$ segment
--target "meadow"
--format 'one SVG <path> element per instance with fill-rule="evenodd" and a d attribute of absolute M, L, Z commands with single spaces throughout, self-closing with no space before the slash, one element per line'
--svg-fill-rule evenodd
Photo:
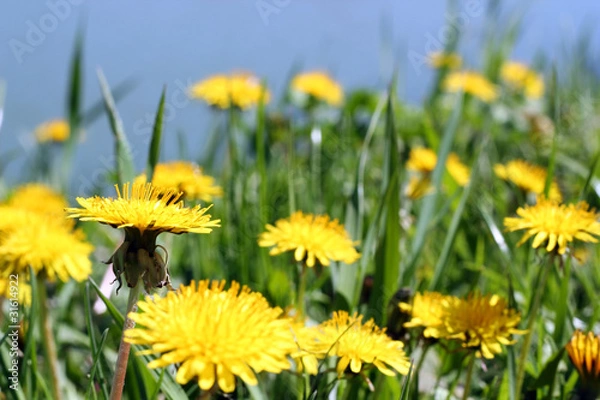
<path fill-rule="evenodd" d="M 596 116 L 599 79 L 587 61 L 585 45 L 573 51 L 569 67 L 559 70 L 546 59 L 527 64 L 509 57 L 516 37 L 511 31 L 487 41 L 478 69 L 465 64 L 454 41 L 425 60 L 437 76 L 423 105 L 411 106 L 398 97 L 395 78 L 384 91 L 347 90 L 326 70 L 291 71 L 285 93 L 271 93 L 267 80 L 241 69 L 200 78 L 186 93 L 201 107 L 209 107 L 215 121 L 205 148 L 188 148 L 185 135 L 163 131 L 167 86 L 158 99 L 149 148 L 132 150 L 117 107 L 121 91 L 113 89 L 100 69 L 97 77 L 104 97 L 93 111 L 82 108 L 82 88 L 84 42 L 77 39 L 70 63 L 65 115 L 41 123 L 32 133 L 38 144 L 28 159 L 20 181 L 10 182 L 0 176 L 0 290 L 3 313 L 0 317 L 0 399 L 186 399 L 231 398 L 274 399 L 593 399 L 600 395 L 600 213 L 600 125 Z M 114 143 L 114 164 L 92 196 L 71 192 L 75 153 L 85 144 L 85 128 L 90 119 L 107 118 L 106 140 Z M 165 140 L 178 140 L 179 159 L 166 160 L 160 153 Z M 1 149 L 0 172 L 12 161 L 6 149 Z M 136 170 L 134 156 L 144 158 L 145 170 Z"/>

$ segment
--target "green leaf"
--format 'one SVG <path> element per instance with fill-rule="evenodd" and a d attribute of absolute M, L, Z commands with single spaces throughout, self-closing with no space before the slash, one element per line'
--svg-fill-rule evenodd
<path fill-rule="evenodd" d="M 134 168 L 130 146 L 125 135 L 124 129 L 108 84 L 104 75 L 99 68 L 97 73 L 104 100 L 106 111 L 108 115 L 111 129 L 115 138 L 115 145 L 116 167 L 118 183 L 122 184 L 128 182 L 132 182 L 134 178 Z"/>
<path fill-rule="evenodd" d="M 539 389 L 550 385 L 550 391 L 554 385 L 555 380 L 558 366 L 563 357 L 565 351 L 565 347 L 561 347 L 546 363 L 541 371 L 539 375 L 532 383 L 529 387 L 531 389 Z"/>
<path fill-rule="evenodd" d="M 166 91 L 167 89 L 165 84 L 160 98 L 158 108 L 155 119 L 153 128 L 153 132 L 149 150 L 147 167 L 146 168 L 146 174 L 147 182 L 151 182 L 152 180 L 154 170 L 159 160 L 160 152 L 160 148 L 163 126 L 164 109 L 165 103 Z"/>

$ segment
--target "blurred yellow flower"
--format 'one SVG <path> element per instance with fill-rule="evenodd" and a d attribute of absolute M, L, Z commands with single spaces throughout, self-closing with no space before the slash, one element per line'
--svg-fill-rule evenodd
<path fill-rule="evenodd" d="M 179 192 L 183 192 L 185 197 L 190 200 L 200 200 L 208 202 L 212 201 L 214 197 L 221 197 L 223 193 L 222 188 L 215 184 L 215 179 L 209 175 L 205 175 L 200 167 L 194 163 L 185 161 L 174 161 L 170 162 L 157 164 L 154 170 L 152 181 L 152 185 L 163 190 L 173 190 Z M 146 175 L 142 174 L 135 179 L 135 183 L 146 183 Z"/>
<path fill-rule="evenodd" d="M 544 83 L 542 77 L 534 71 L 530 69 L 525 65 L 517 62 L 512 61 L 504 64 L 502 67 L 500 72 L 502 79 L 514 88 L 522 90 L 527 97 L 534 99 L 540 98 L 544 92 Z"/>
<path fill-rule="evenodd" d="M 325 72 L 319 71 L 312 71 L 296 75 L 291 82 L 291 86 L 292 90 L 314 97 L 315 99 L 323 101 L 333 106 L 339 106 L 343 99 L 343 88 Z"/>
<path fill-rule="evenodd" d="M 578 371 L 581 378 L 584 384 L 594 384 L 600 388 L 600 335 L 596 336 L 591 332 L 588 332 L 587 335 L 578 330 L 573 335 L 566 347 L 570 360 Z"/>
<path fill-rule="evenodd" d="M 424 175 L 420 177 L 412 177 L 407 188 L 407 194 L 410 198 L 415 199 L 419 198 L 433 190 L 430 184 L 430 175 L 433 171 L 437 163 L 437 155 L 432 149 L 421 147 L 416 147 L 411 149 L 406 165 L 408 170 L 420 173 Z M 446 165 L 446 169 L 450 175 L 458 185 L 463 187 L 468 184 L 470 176 L 470 169 L 462 163 L 459 157 L 454 153 L 450 153 L 447 158 Z"/>
<path fill-rule="evenodd" d="M 283 311 L 279 307 L 272 308 L 260 293 L 253 292 L 247 287 L 240 288 L 238 283 L 232 281 L 230 289 L 224 290 L 225 282 L 204 280 L 187 286 L 181 286 L 177 292 L 169 292 L 165 298 L 147 298 L 137 304 L 142 313 L 130 313 L 129 317 L 139 325 L 125 332 L 125 340 L 130 343 L 150 346 L 143 354 L 159 354 L 158 358 L 147 365 L 152 369 L 179 363 L 176 378 L 177 383 L 184 384 L 196 377 L 201 390 L 211 390 L 216 383 L 222 391 L 229 393 L 234 392 L 236 375 L 248 385 L 258 385 L 256 374 L 263 371 L 277 373 L 292 368 L 288 358 L 297 348 L 291 329 L 291 318 L 282 318 Z"/>
<path fill-rule="evenodd" d="M 27 210 L 41 214 L 57 216 L 64 219 L 65 213 L 64 209 L 68 207 L 68 203 L 63 196 L 44 184 L 38 183 L 28 183 L 17 188 L 9 199 L 7 204 L 12 207 Z"/>
<path fill-rule="evenodd" d="M 314 267 L 316 259 L 324 266 L 328 266 L 331 261 L 341 261 L 348 264 L 354 263 L 361 257 L 354 247 L 358 243 L 352 241 L 342 225 L 337 220 L 332 220 L 326 215 L 305 214 L 298 210 L 288 219 L 281 219 L 275 222 L 275 226 L 268 224 L 266 227 L 267 231 L 261 234 L 258 241 L 259 247 L 273 247 L 270 251 L 271 256 L 294 250 L 295 261 L 305 261 L 308 267 Z"/>
<path fill-rule="evenodd" d="M 95 221 L 125 230 L 125 241 L 107 262 L 112 264 L 118 280 L 123 272 L 129 287 L 135 287 L 140 277 L 144 280 L 146 291 L 171 285 L 165 261 L 156 251 L 156 238 L 162 231 L 176 234 L 189 233 L 210 233 L 214 227 L 220 227 L 220 220 L 211 220 L 211 216 L 207 213 L 210 207 L 204 208 L 198 205 L 192 208 L 185 207 L 181 198 L 183 193 L 171 189 L 163 191 L 149 183 L 136 183 L 132 185 L 125 183 L 121 191 L 116 184 L 117 199 L 96 196 L 91 198 L 76 198 L 81 208 L 67 208 L 68 218 L 78 218 L 83 221 Z"/>
<path fill-rule="evenodd" d="M 318 340 L 319 336 L 319 332 L 313 327 L 308 327 L 303 323 L 299 321 L 294 321 L 292 328 L 298 348 L 291 356 L 294 360 L 296 364 L 298 373 L 305 371 L 311 375 L 318 375 L 318 352 L 319 344 Z"/>
<path fill-rule="evenodd" d="M 70 127 L 68 122 L 64 120 L 60 119 L 55 119 L 41 124 L 35 129 L 34 133 L 36 138 L 39 143 L 52 142 L 65 142 L 69 138 L 70 134 Z"/>
<path fill-rule="evenodd" d="M 478 98 L 483 101 L 488 103 L 494 101 L 498 96 L 496 87 L 485 77 L 477 72 L 469 71 L 462 71 L 449 73 L 443 84 L 444 89 L 450 92 L 458 92 L 463 91 Z"/>
<path fill-rule="evenodd" d="M 435 68 L 440 68 L 457 69 L 462 66 L 462 57 L 455 53 L 433 52 L 428 55 L 428 60 L 430 65 Z"/>
<path fill-rule="evenodd" d="M 483 357 L 489 359 L 502 352 L 502 345 L 509 345 L 516 342 L 512 339 L 512 334 L 522 334 L 526 332 L 516 329 L 522 317 L 517 311 L 509 308 L 505 300 L 496 295 L 483 296 L 479 294 L 471 294 L 465 299 L 453 297 L 446 297 L 443 301 L 443 319 L 446 332 L 444 338 L 460 340 L 463 347 L 475 349 L 477 357 Z"/>
<path fill-rule="evenodd" d="M 438 339 L 444 336 L 446 332 L 443 323 L 444 312 L 443 305 L 443 301 L 449 297 L 437 292 L 426 292 L 422 293 L 416 293 L 411 304 L 402 302 L 398 305 L 403 312 L 410 314 L 411 320 L 403 325 L 408 328 L 420 327 L 425 327 L 423 335 L 428 338 L 434 338 Z"/>
<path fill-rule="evenodd" d="M 377 327 L 372 319 L 363 324 L 362 322 L 363 316 L 355 314 L 351 316 L 345 311 L 338 311 L 333 313 L 333 318 L 314 328 L 320 333 L 318 344 L 314 346 L 312 350 L 321 357 L 330 356 L 338 357 L 337 369 L 338 375 L 342 376 L 348 365 L 353 373 L 360 373 L 364 364 L 372 364 L 382 373 L 389 376 L 394 376 L 397 372 L 405 376 L 409 373 L 410 362 L 403 350 L 403 343 L 392 339 L 386 335 L 385 330 Z"/>
<path fill-rule="evenodd" d="M 11 279 L 7 277 L 0 276 L 0 298 L 4 298 L 11 301 L 16 300 L 19 305 L 30 306 L 31 304 L 31 287 L 26 281 L 26 275 L 18 275 L 18 280 Z"/>
<path fill-rule="evenodd" d="M 7 277 L 11 274 L 28 275 L 30 265 L 36 275 L 42 274 L 47 280 L 53 282 L 57 279 L 65 282 L 72 278 L 79 282 L 85 280 L 91 272 L 91 263 L 89 256 L 93 250 L 93 246 L 85 241 L 83 233 L 79 230 L 73 231 L 71 226 L 56 218 L 35 213 L 4 206 L 0 208 L 0 220 L 4 221 L 0 226 L 0 276 Z"/>
<path fill-rule="evenodd" d="M 191 98 L 203 100 L 210 105 L 223 109 L 229 109 L 232 105 L 241 109 L 246 109 L 255 106 L 261 101 L 261 97 L 264 97 L 264 103 L 267 104 L 270 99 L 270 95 L 269 91 L 263 88 L 259 79 L 254 75 L 247 73 L 233 73 L 229 75 L 220 74 L 210 77 L 193 85 L 189 90 L 189 94 Z"/>
<path fill-rule="evenodd" d="M 559 254 L 564 254 L 568 244 L 576 239 L 585 242 L 599 242 L 594 236 L 600 236 L 600 215 L 596 213 L 594 209 L 589 210 L 589 205 L 585 202 L 580 202 L 576 205 L 572 204 L 566 205 L 553 200 L 538 198 L 537 204 L 533 206 L 527 205 L 523 208 L 518 208 L 517 213 L 519 217 L 509 217 L 504 219 L 504 226 L 508 231 L 527 230 L 518 245 L 524 244 L 529 238 L 534 237 L 532 247 L 537 248 L 547 241 L 546 248 L 548 252 L 557 250 Z"/>
<path fill-rule="evenodd" d="M 543 195 L 547 173 L 545 168 L 529 163 L 523 160 L 513 160 L 504 165 L 498 163 L 494 167 L 494 171 L 497 176 L 503 180 L 511 182 L 524 191 L 533 193 L 539 195 Z M 550 188 L 548 197 L 552 200 L 561 201 L 562 197 L 561 193 L 556 181 L 553 181 Z"/>

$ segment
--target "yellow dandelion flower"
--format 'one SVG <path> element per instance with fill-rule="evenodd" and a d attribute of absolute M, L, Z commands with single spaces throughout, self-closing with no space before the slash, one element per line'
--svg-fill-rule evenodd
<path fill-rule="evenodd" d="M 56 119 L 41 124 L 35 129 L 34 133 L 36 138 L 38 142 L 42 143 L 49 142 L 65 142 L 69 138 L 70 134 L 70 127 L 68 122 L 64 120 L 60 119 Z"/>
<path fill-rule="evenodd" d="M 532 247 L 536 248 L 547 242 L 545 249 L 549 252 L 557 250 L 559 254 L 564 254 L 568 244 L 576 239 L 585 242 L 599 242 L 594 236 L 600 236 L 600 224 L 598 220 L 600 216 L 594 209 L 589 210 L 589 205 L 585 202 L 580 202 L 576 205 L 572 204 L 566 205 L 553 200 L 538 198 L 537 204 L 533 206 L 527 205 L 517 210 L 518 217 L 504 219 L 504 226 L 508 231 L 527 230 L 518 245 L 524 244 L 529 238 L 534 237 Z"/>
<path fill-rule="evenodd" d="M 409 154 L 409 158 L 406 165 L 407 169 L 427 174 L 433 172 L 437 163 L 437 155 L 432 149 L 421 147 L 412 148 Z"/>
<path fill-rule="evenodd" d="M 64 219 L 64 209 L 69 205 L 63 196 L 44 184 L 36 183 L 29 183 L 22 186 L 18 187 L 8 201 L 7 205 L 16 208 L 23 209 L 42 214 L 58 216 Z"/>
<path fill-rule="evenodd" d="M 30 306 L 31 304 L 31 287 L 25 280 L 25 275 L 18 275 L 18 280 L 7 278 L 0 276 L 0 298 L 4 298 L 19 305 Z"/>
<path fill-rule="evenodd" d="M 258 242 L 261 247 L 273 247 L 270 252 L 271 256 L 294 250 L 294 256 L 296 261 L 306 260 L 307 267 L 313 267 L 317 259 L 323 266 L 328 266 L 331 261 L 341 261 L 348 264 L 354 263 L 361 257 L 354 247 L 359 242 L 353 242 L 344 228 L 337 220 L 330 220 L 329 216 L 308 214 L 297 211 L 288 219 L 280 219 L 274 225 L 267 224 L 267 231 L 261 234 Z"/>
<path fill-rule="evenodd" d="M 156 165 L 152 180 L 152 185 L 163 190 L 167 190 L 171 189 L 178 192 L 183 192 L 186 198 L 192 200 L 200 200 L 208 202 L 212 201 L 216 197 L 221 197 L 223 193 L 222 188 L 215 184 L 215 179 L 209 175 L 205 175 L 200 167 L 194 163 L 185 161 L 174 161 L 166 163 L 160 163 Z M 146 178 L 145 173 L 137 177 L 135 183 L 146 183 Z"/>
<path fill-rule="evenodd" d="M 256 373 L 264 371 L 276 373 L 292 368 L 288 356 L 297 349 L 291 329 L 291 318 L 281 318 L 283 312 L 279 307 L 272 308 L 261 294 L 244 287 L 240 290 L 239 284 L 233 281 L 229 290 L 224 290 L 225 282 L 204 280 L 187 286 L 181 286 L 177 292 L 169 292 L 165 298 L 147 298 L 137 304 L 142 313 L 130 313 L 129 317 L 139 325 L 125 332 L 125 340 L 130 343 L 151 346 L 144 354 L 159 354 L 158 358 L 147 365 L 151 368 L 164 367 L 173 364 L 179 364 L 175 380 L 182 385 L 194 378 L 198 378 L 198 384 L 202 390 L 209 390 L 217 383 L 220 389 L 228 393 L 235 390 L 235 376 L 240 377 L 247 385 L 257 385 Z"/>
<path fill-rule="evenodd" d="M 292 328 L 297 346 L 296 351 L 290 355 L 296 363 L 298 373 L 305 371 L 311 375 L 318 375 L 318 349 L 322 349 L 318 341 L 319 333 L 314 327 L 308 327 L 299 321 L 294 321 Z"/>
<path fill-rule="evenodd" d="M 462 64 L 462 57 L 455 53 L 434 52 L 428 55 L 428 61 L 431 66 L 439 69 L 441 68 L 456 69 L 460 68 Z"/>
<path fill-rule="evenodd" d="M 522 63 L 512 61 L 504 64 L 502 67 L 500 72 L 502 79 L 515 89 L 523 90 L 525 96 L 534 99 L 540 98 L 544 92 L 544 83 L 542 77 Z"/>
<path fill-rule="evenodd" d="M 82 231 L 72 231 L 70 226 L 55 218 L 7 207 L 3 207 L 0 211 L 0 220 L 8 220 L 15 225 L 0 224 L 0 275 L 7 277 L 12 274 L 28 275 L 30 265 L 36 275 L 42 274 L 46 279 L 52 282 L 58 279 L 65 282 L 72 278 L 79 282 L 85 280 L 91 272 L 91 263 L 89 256 L 93 250 L 93 246 L 85 241 Z"/>
<path fill-rule="evenodd" d="M 453 72 L 448 75 L 443 83 L 443 87 L 450 92 L 458 92 L 463 91 L 478 98 L 483 101 L 488 103 L 494 101 L 498 96 L 496 87 L 486 78 L 481 74 L 471 71 L 463 71 L 461 72 Z"/>
<path fill-rule="evenodd" d="M 545 168 L 529 163 L 523 160 L 513 160 L 504 165 L 498 163 L 494 167 L 494 171 L 497 176 L 503 180 L 511 182 L 524 191 L 533 193 L 539 195 L 543 195 L 545 186 L 545 182 L 547 178 L 547 172 Z M 550 187 L 549 196 L 550 200 L 562 201 L 562 196 L 557 183 L 553 181 Z"/>
<path fill-rule="evenodd" d="M 156 238 L 162 231 L 177 234 L 188 233 L 210 233 L 214 227 L 220 227 L 220 220 L 211 220 L 211 216 L 207 213 L 210 207 L 203 208 L 199 205 L 188 209 L 181 200 L 183 193 L 171 189 L 163 191 L 149 183 L 134 183 L 132 187 L 127 182 L 121 190 L 116 185 L 117 199 L 100 197 L 84 198 L 78 197 L 77 201 L 82 208 L 70 208 L 66 210 L 70 218 L 78 218 L 83 221 L 95 221 L 125 230 L 125 240 L 108 262 L 112 263 L 118 280 L 123 272 L 129 287 L 135 287 L 142 276 L 148 293 L 152 288 L 169 286 L 170 282 L 166 264 L 161 255 L 156 252 Z"/>
<path fill-rule="evenodd" d="M 438 339 L 444 336 L 445 332 L 443 321 L 443 301 L 448 297 L 437 292 L 427 292 L 423 293 L 416 293 L 411 304 L 403 302 L 399 303 L 399 307 L 402 311 L 411 315 L 411 320 L 403 325 L 408 328 L 421 327 L 425 328 L 423 334 L 426 338 L 434 338 Z"/>
<path fill-rule="evenodd" d="M 566 347 L 570 360 L 578 371 L 581 378 L 584 384 L 595 384 L 600 390 L 600 335 L 596 336 L 591 332 L 588 332 L 587 335 L 578 330 L 573 335 Z"/>
<path fill-rule="evenodd" d="M 432 173 L 437 163 L 437 155 L 432 149 L 420 147 L 415 147 L 410 151 L 406 166 L 408 170 L 415 171 L 427 175 Z M 446 164 L 446 168 L 451 177 L 461 186 L 465 186 L 468 184 L 470 176 L 470 171 L 468 167 L 462 163 L 460 159 L 456 153 L 450 153 L 447 158 Z M 417 185 L 416 181 L 413 185 Z"/>
<path fill-rule="evenodd" d="M 402 342 L 393 340 L 385 334 L 385 330 L 378 327 L 372 319 L 363 324 L 362 322 L 363 316 L 355 314 L 351 316 L 345 311 L 333 312 L 333 318 L 314 328 L 318 330 L 321 336 L 319 337 L 320 349 L 318 354 L 322 357 L 326 355 L 335 356 L 339 358 L 336 369 L 340 377 L 348 366 L 353 373 L 359 373 L 363 368 L 363 364 L 370 364 L 374 366 L 382 373 L 389 376 L 394 376 L 397 372 L 403 375 L 408 375 L 410 363 L 404 351 Z"/>
<path fill-rule="evenodd" d="M 342 103 L 343 97 L 343 88 L 325 72 L 319 71 L 313 71 L 300 74 L 294 77 L 291 83 L 292 90 L 314 97 L 315 99 L 323 101 L 333 106 L 338 106 Z"/>
<path fill-rule="evenodd" d="M 246 73 L 234 73 L 230 75 L 225 75 L 221 74 L 210 77 L 193 85 L 189 90 L 189 95 L 191 98 L 203 100 L 210 105 L 223 109 L 229 109 L 232 105 L 241 109 L 246 109 L 256 105 L 260 102 L 263 96 L 265 105 L 270 101 L 270 94 L 268 90 L 262 88 L 260 80 L 252 74 Z"/>
<path fill-rule="evenodd" d="M 483 296 L 478 294 L 471 294 L 467 299 L 461 299 L 454 297 L 448 297 L 443 300 L 443 317 L 446 333 L 444 338 L 461 340 L 463 347 L 475 349 L 477 357 L 483 357 L 489 359 L 502 352 L 502 345 L 510 345 L 516 342 L 512 338 L 512 334 L 522 334 L 526 332 L 516 329 L 521 319 L 520 314 L 514 310 L 509 308 L 505 300 L 496 295 Z"/>

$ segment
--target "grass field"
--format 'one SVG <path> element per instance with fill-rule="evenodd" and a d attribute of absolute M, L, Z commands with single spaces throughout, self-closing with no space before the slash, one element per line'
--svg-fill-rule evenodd
<path fill-rule="evenodd" d="M 600 237 L 600 141 L 597 98 L 600 81 L 587 62 L 585 45 L 575 50 L 568 67 L 559 70 L 546 60 L 527 65 L 510 59 L 515 32 L 489 37 L 478 68 L 465 67 L 454 42 L 427 59 L 437 76 L 422 106 L 411 106 L 398 97 L 395 80 L 384 91 L 346 90 L 327 72 L 295 71 L 284 94 L 269 92 L 267 81 L 248 73 L 225 73 L 204 79 L 188 91 L 199 107 L 211 107 L 215 122 L 205 149 L 188 148 L 185 133 L 179 134 L 180 159 L 168 161 L 161 156 L 161 142 L 174 139 L 162 131 L 166 89 L 157 101 L 156 119 L 148 149 L 135 149 L 145 157 L 145 171 L 137 171 L 108 80 L 98 72 L 105 110 L 94 117 L 110 120 L 105 139 L 114 141 L 115 167 L 106 173 L 95 197 L 70 192 L 74 155 L 85 143 L 81 139 L 91 114 L 82 108 L 83 42 L 78 40 L 73 52 L 65 116 L 35 129 L 38 145 L 18 183 L 0 179 L 0 292 L 3 296 L 0 343 L 0 398 L 40 399 L 164 399 L 209 398 L 300 399 L 455 399 L 596 398 L 600 393 L 600 249 L 596 243 Z"/>

